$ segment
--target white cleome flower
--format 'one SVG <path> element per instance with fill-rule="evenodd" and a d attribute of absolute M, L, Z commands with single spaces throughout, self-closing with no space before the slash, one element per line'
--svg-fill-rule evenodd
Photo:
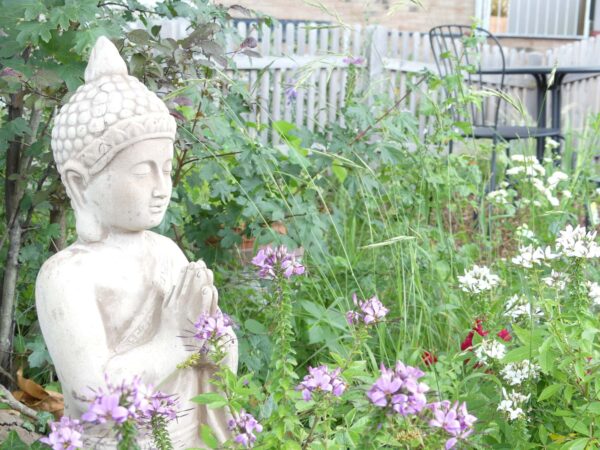
<path fill-rule="evenodd" d="M 495 340 L 490 340 L 484 339 L 481 343 L 475 350 L 475 354 L 479 361 L 485 364 L 491 359 L 500 360 L 505 357 L 506 351 L 506 346 L 503 344 Z"/>
<path fill-rule="evenodd" d="M 589 297 L 592 302 L 593 306 L 600 307 L 600 286 L 598 283 L 594 282 L 588 282 L 587 284 Z"/>
<path fill-rule="evenodd" d="M 547 261 L 558 257 L 558 255 L 554 254 L 549 246 L 545 248 L 540 247 L 534 248 L 532 244 L 524 247 L 519 247 L 519 254 L 511 260 L 514 264 L 527 268 L 531 268 L 535 265 L 539 266 L 543 264 Z"/>
<path fill-rule="evenodd" d="M 526 396 L 513 390 L 509 395 L 504 388 L 502 388 L 503 395 L 503 399 L 500 403 L 497 409 L 501 411 L 507 412 L 509 420 L 515 420 L 521 418 L 525 416 L 525 412 L 522 407 L 525 402 L 529 400 L 530 394 Z"/>
<path fill-rule="evenodd" d="M 516 236 L 524 240 L 528 240 L 530 241 L 537 242 L 537 238 L 535 234 L 532 230 L 530 230 L 527 224 L 523 224 L 516 228 Z"/>
<path fill-rule="evenodd" d="M 542 278 L 542 280 L 547 286 L 555 288 L 559 290 L 564 290 L 568 281 L 570 280 L 569 276 L 565 273 L 552 270 L 550 276 Z"/>
<path fill-rule="evenodd" d="M 459 276 L 458 279 L 461 289 L 465 292 L 476 294 L 489 290 L 498 285 L 501 279 L 496 275 L 490 272 L 489 267 L 474 265 L 472 269 L 465 272 L 464 276 Z"/>
<path fill-rule="evenodd" d="M 553 139 L 549 137 L 546 137 L 545 142 L 545 147 L 549 149 L 551 149 L 558 148 L 560 145 L 560 143 Z"/>
<path fill-rule="evenodd" d="M 541 368 L 536 364 L 532 363 L 527 359 L 522 361 L 508 364 L 499 372 L 503 378 L 509 385 L 514 386 L 522 384 L 525 381 L 529 379 L 537 379 Z"/>
<path fill-rule="evenodd" d="M 505 189 L 497 189 L 499 190 L 492 191 L 487 194 L 487 197 L 489 201 L 495 204 L 502 205 L 506 204 L 509 202 L 509 198 L 508 193 Z"/>
<path fill-rule="evenodd" d="M 548 177 L 547 181 L 549 189 L 554 189 L 561 181 L 565 181 L 569 178 L 567 174 L 561 171 L 556 171 L 549 177 Z"/>
<path fill-rule="evenodd" d="M 514 295 L 508 299 L 506 303 L 503 315 L 510 318 L 514 321 L 517 321 L 521 319 L 525 319 L 538 318 L 544 316 L 540 307 L 533 307 L 526 297 L 518 295 Z"/>
<path fill-rule="evenodd" d="M 557 252 L 567 257 L 586 258 L 594 258 L 600 256 L 600 248 L 595 241 L 596 235 L 595 231 L 586 232 L 586 228 L 578 225 L 575 229 L 571 225 L 567 225 L 565 229 L 559 232 L 559 236 L 556 240 L 556 246 Z"/>

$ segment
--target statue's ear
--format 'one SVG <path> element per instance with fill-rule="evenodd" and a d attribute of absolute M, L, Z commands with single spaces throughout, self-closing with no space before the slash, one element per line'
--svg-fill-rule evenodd
<path fill-rule="evenodd" d="M 103 240 L 106 236 L 106 232 L 94 209 L 90 207 L 86 199 L 85 191 L 88 185 L 89 179 L 89 175 L 87 169 L 80 163 L 76 161 L 69 161 L 63 166 L 62 175 L 62 180 L 65 186 L 67 194 L 71 200 L 72 205 L 75 212 L 77 233 L 80 239 L 86 242 L 97 242 Z"/>
<path fill-rule="evenodd" d="M 67 194 L 71 200 L 74 209 L 84 209 L 85 201 L 84 191 L 87 185 L 88 179 L 87 171 L 83 165 L 76 161 L 69 161 L 63 166 L 62 176 L 62 180 L 65 186 Z"/>

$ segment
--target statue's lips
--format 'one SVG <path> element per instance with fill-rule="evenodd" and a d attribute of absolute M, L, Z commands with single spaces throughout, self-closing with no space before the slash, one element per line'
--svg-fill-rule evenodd
<path fill-rule="evenodd" d="M 167 204 L 160 204 L 158 205 L 150 205 L 150 212 L 153 213 L 162 213 L 166 210 Z"/>

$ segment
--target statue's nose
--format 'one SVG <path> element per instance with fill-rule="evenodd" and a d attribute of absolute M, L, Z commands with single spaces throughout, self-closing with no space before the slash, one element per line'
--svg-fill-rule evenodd
<path fill-rule="evenodd" d="M 169 194 L 168 190 L 169 181 L 168 177 L 159 172 L 158 177 L 156 184 L 152 193 L 153 197 L 162 199 L 166 198 Z"/>

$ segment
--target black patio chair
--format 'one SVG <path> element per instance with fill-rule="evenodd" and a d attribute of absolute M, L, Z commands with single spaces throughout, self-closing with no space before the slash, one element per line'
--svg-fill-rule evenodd
<path fill-rule="evenodd" d="M 439 74 L 442 78 L 462 71 L 464 81 L 470 86 L 480 90 L 492 84 L 497 91 L 504 94 L 506 61 L 502 47 L 498 39 L 485 29 L 463 25 L 445 25 L 432 28 L 428 33 L 432 51 Z M 471 103 L 467 111 L 468 117 L 464 116 L 465 111 L 459 111 L 453 107 L 454 120 L 471 123 L 472 132 L 464 136 L 476 139 L 489 139 L 493 141 L 489 190 L 494 190 L 496 181 L 496 145 L 502 141 L 506 142 L 534 138 L 537 142 L 538 156 L 543 154 L 546 137 L 561 138 L 559 129 L 522 126 L 512 126 L 499 123 L 501 106 L 504 100 L 502 95 L 495 95 L 479 104 Z M 490 84 L 490 75 L 481 74 L 482 67 L 481 48 L 485 44 L 489 44 L 493 53 L 497 53 L 499 62 L 494 62 L 494 66 L 487 69 L 501 69 L 499 75 L 491 77 L 495 80 Z M 465 98 L 458 83 L 453 91 L 446 91 L 446 95 L 456 98 Z M 448 149 L 452 152 L 452 141 Z"/>

